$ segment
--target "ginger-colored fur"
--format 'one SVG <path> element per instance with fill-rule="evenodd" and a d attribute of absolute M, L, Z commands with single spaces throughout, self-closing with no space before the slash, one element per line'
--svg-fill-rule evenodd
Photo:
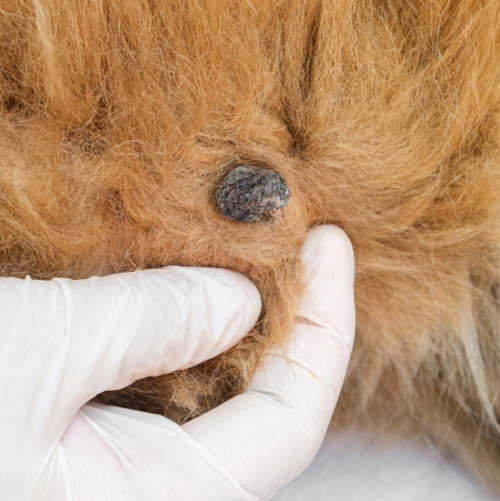
<path fill-rule="evenodd" d="M 499 313 L 500 207 L 500 2 L 493 0 L 174 0 L 0 0 L 0 273 L 5 276 L 80 277 L 173 264 L 223 266 L 245 273 L 260 287 L 265 311 L 252 335 L 227 354 L 196 369 L 140 382 L 125 391 L 103 395 L 104 400 L 163 413 L 183 421 L 244 388 L 266 344 L 282 342 L 290 327 L 301 288 L 298 251 L 308 228 L 323 221 L 339 224 L 352 239 L 356 256 L 357 336 L 351 367 L 336 415 L 337 424 L 393 433 L 425 434 L 462 459 L 493 487 L 500 490 L 500 317 Z M 286 179 L 292 196 L 282 218 L 271 223 L 234 223 L 220 216 L 213 202 L 213 191 L 220 177 L 237 162 L 265 164 Z"/>

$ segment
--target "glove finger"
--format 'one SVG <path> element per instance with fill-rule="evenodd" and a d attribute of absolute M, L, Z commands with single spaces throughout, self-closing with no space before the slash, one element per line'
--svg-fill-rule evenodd
<path fill-rule="evenodd" d="M 261 498 L 266 498 L 305 469 L 318 450 L 335 406 L 343 381 L 353 341 L 355 320 L 353 287 L 354 263 L 352 248 L 346 235 L 336 227 L 318 227 L 310 232 L 302 250 L 306 288 L 298 310 L 300 315 L 285 349 L 272 351 L 265 359 L 246 392 L 185 425 L 184 429 L 198 440 L 217 457 L 246 490 Z"/>
<path fill-rule="evenodd" d="M 94 392 L 123 387 L 140 378 L 162 374 L 196 365 L 219 354 L 232 346 L 251 329 L 259 316 L 261 305 L 260 296 L 254 285 L 246 278 L 232 271 L 212 268 L 169 267 L 162 269 L 141 271 L 75 282 L 59 281 L 66 297 L 66 304 L 72 304 L 70 315 L 74 357 L 85 360 L 88 374 L 96 374 Z"/>
<path fill-rule="evenodd" d="M 22 366 L 22 371 L 8 371 L 7 376 L 19 380 L 20 374 L 35 374 L 44 390 L 44 406 L 54 411 L 57 405 L 76 410 L 84 403 L 102 391 L 121 388 L 140 378 L 162 374 L 198 364 L 228 349 L 247 333 L 257 320 L 261 306 L 259 292 L 248 279 L 232 271 L 212 268 L 168 267 L 79 280 L 57 279 L 50 281 L 8 279 L 0 284 L 2 310 L 5 314 L 2 320 L 2 333 L 13 332 L 10 352 L 8 341 L 0 353 L 0 358 L 11 364 L 14 355 L 16 367 Z M 33 385 L 27 380 L 28 391 L 34 395 L 25 395 L 25 401 L 37 400 L 38 389 L 29 390 Z M 27 335 L 19 332 L 20 321 Z M 17 381 L 20 389 L 23 381 Z"/>

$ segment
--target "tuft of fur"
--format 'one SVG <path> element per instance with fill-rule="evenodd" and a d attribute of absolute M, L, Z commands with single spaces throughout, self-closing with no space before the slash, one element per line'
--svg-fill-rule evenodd
<path fill-rule="evenodd" d="M 500 247 L 500 3 L 489 0 L 309 0 L 305 1 L 159 0 L 97 0 L 88 4 L 79 0 L 0 0 L 0 273 L 5 276 L 79 277 L 174 264 L 228 267 L 250 276 L 263 296 L 264 312 L 253 332 L 231 351 L 194 369 L 138 382 L 126 389 L 101 396 L 105 401 L 166 414 L 183 422 L 241 391 L 249 380 L 265 347 L 285 340 L 301 290 L 299 248 L 309 227 L 328 221 L 340 225 L 352 239 L 356 256 L 357 337 L 350 370 L 335 418 L 340 427 L 354 426 L 398 435 L 425 434 L 462 460 L 500 491 L 500 307 L 499 303 Z M 217 182 L 236 164 L 261 165 L 279 174 L 289 186 L 290 198 L 279 219 L 258 223 L 237 223 L 221 217 L 213 201 Z"/>

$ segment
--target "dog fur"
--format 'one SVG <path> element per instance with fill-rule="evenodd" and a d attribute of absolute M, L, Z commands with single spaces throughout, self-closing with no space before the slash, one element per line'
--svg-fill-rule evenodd
<path fill-rule="evenodd" d="M 298 253 L 308 227 L 327 222 L 341 226 L 352 239 L 356 257 L 357 338 L 345 387 L 335 417 L 337 425 L 397 435 L 428 435 L 500 491 L 500 336 L 499 324 L 500 160 L 500 3 L 495 0 L 175 0 L 94 0 L 0 0 L 0 274 L 47 279 L 57 276 L 77 278 L 172 264 L 227 267 L 244 273 L 257 283 L 265 310 L 253 332 L 233 350 L 197 368 L 139 382 L 126 389 L 101 396 L 103 401 L 161 413 L 183 422 L 243 390 L 267 345 L 283 342 L 290 329 L 301 287 Z M 290 201 L 278 220 L 240 224 L 221 217 L 213 201 L 217 182 L 238 164 L 263 165 L 284 177 L 290 190 Z"/>

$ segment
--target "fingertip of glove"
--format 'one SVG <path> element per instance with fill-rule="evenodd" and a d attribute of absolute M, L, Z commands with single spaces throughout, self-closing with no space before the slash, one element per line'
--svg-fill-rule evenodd
<path fill-rule="evenodd" d="M 340 258 L 342 258 L 349 264 L 354 263 L 354 253 L 352 244 L 346 233 L 340 228 L 334 225 L 327 224 L 312 228 L 308 233 L 302 248 L 302 258 L 306 260 L 318 254 L 325 251 L 329 254 L 334 254 Z"/>
<path fill-rule="evenodd" d="M 259 315 L 262 306 L 262 302 L 260 294 L 257 288 L 248 278 L 243 275 L 235 273 L 235 278 L 234 278 L 239 285 L 242 291 L 245 295 L 250 306 L 256 310 Z"/>
<path fill-rule="evenodd" d="M 251 310 L 255 312 L 256 319 L 259 315 L 262 307 L 262 302 L 260 293 L 256 286 L 252 283 L 250 279 L 239 273 L 231 270 L 220 268 L 199 268 L 203 273 L 209 276 L 213 279 L 233 290 L 240 291 L 245 298 Z"/>

